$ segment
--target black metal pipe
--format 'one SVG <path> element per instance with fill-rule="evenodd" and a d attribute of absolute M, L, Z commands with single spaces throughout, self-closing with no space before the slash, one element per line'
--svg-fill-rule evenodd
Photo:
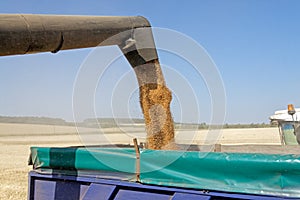
<path fill-rule="evenodd" d="M 111 16 L 107 17 L 103 16 L 77 16 L 55 15 L 44 15 L 22 14 L 0 14 L 0 56 L 46 52 L 52 52 L 54 53 L 60 50 L 94 47 L 99 45 L 100 43 L 117 34 L 123 32 L 119 37 L 115 37 L 107 43 L 103 43 L 102 45 L 112 45 L 125 46 L 124 42 L 131 37 L 131 31 L 125 31 L 128 30 L 133 30 L 139 28 L 150 27 L 149 21 L 143 17 L 138 16 L 132 17 Z M 156 55 L 156 50 L 154 54 Z"/>

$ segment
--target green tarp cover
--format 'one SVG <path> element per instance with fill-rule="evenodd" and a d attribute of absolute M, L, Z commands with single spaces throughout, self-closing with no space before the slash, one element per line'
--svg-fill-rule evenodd
<path fill-rule="evenodd" d="M 197 189 L 214 190 L 228 192 L 259 194 L 295 197 L 300 197 L 300 155 L 282 155 L 234 153 L 216 153 L 172 151 L 142 150 L 140 157 L 140 180 L 142 183 L 166 186 L 171 186 Z M 31 147 L 31 157 L 35 169 L 44 168 L 71 170 L 95 170 L 111 172 L 122 172 L 135 174 L 136 170 L 136 157 L 134 149 L 108 148 L 45 148 Z"/>
<path fill-rule="evenodd" d="M 69 148 L 58 148 L 36 147 L 31 147 L 31 161 L 35 169 L 39 169 L 42 168 L 46 169 L 65 170 L 85 170 L 94 171 L 98 170 L 103 171 L 118 172 L 135 173 L 135 158 L 136 160 L 135 150 L 130 148 L 87 148 Z"/>

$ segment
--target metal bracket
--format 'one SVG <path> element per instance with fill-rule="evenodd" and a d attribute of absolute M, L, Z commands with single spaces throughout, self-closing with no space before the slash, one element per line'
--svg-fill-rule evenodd
<path fill-rule="evenodd" d="M 59 44 L 55 50 L 51 51 L 51 53 L 56 53 L 62 48 L 64 41 L 64 37 L 62 32 L 61 34 L 60 43 Z"/>
<path fill-rule="evenodd" d="M 136 181 L 139 182 L 140 182 L 140 152 L 137 140 L 138 139 L 134 138 L 133 141 L 136 154 Z"/>

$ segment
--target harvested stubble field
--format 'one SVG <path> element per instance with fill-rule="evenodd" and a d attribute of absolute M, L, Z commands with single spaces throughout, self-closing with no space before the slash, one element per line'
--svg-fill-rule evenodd
<path fill-rule="evenodd" d="M 122 143 L 127 144 L 132 143 L 132 138 L 137 137 L 142 143 L 145 139 L 145 133 L 144 128 L 140 126 L 132 127 L 127 126 L 120 129 L 114 128 L 105 128 L 105 134 L 100 137 L 98 129 L 84 128 L 80 128 L 80 134 L 82 138 L 78 135 L 76 127 L 66 126 L 40 125 L 19 124 L 12 124 L 0 123 L 0 195 L 0 199 L 6 200 L 10 199 L 14 200 L 27 199 L 27 174 L 32 167 L 27 165 L 30 146 L 49 146 L 53 147 L 62 146 L 87 145 L 98 144 L 103 139 L 104 143 L 110 142 L 113 143 Z M 219 136 L 218 144 L 267 144 L 272 145 L 280 144 L 280 141 L 277 128 L 263 128 L 258 129 L 224 129 Z M 189 130 L 176 131 L 176 143 L 185 143 L 204 144 L 207 133 L 206 130 L 193 131 Z M 95 141 L 93 138 L 97 138 Z M 190 140 L 185 138 L 191 138 Z"/>

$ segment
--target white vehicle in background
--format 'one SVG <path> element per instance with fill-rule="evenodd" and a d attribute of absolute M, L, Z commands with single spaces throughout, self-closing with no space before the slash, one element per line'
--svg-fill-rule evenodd
<path fill-rule="evenodd" d="M 276 111 L 274 115 L 270 116 L 270 119 L 272 123 L 277 123 L 278 125 L 281 142 L 284 145 L 296 145 L 300 144 L 300 108 L 295 109 L 293 105 L 289 104 L 287 110 L 282 110 Z"/>

